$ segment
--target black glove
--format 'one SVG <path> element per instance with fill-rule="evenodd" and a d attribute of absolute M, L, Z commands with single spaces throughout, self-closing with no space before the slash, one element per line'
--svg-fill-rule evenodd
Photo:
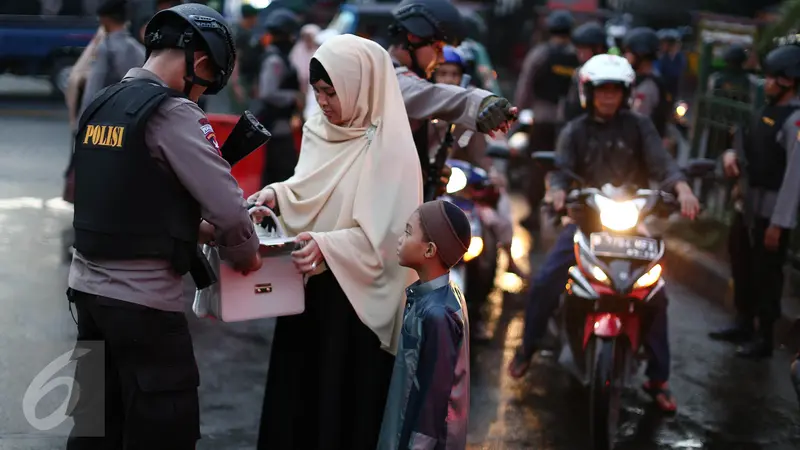
<path fill-rule="evenodd" d="M 505 122 L 516 119 L 515 115 L 511 113 L 512 106 L 508 100 L 502 97 L 490 97 L 485 103 L 478 115 L 477 122 L 477 130 L 484 134 L 499 128 Z"/>

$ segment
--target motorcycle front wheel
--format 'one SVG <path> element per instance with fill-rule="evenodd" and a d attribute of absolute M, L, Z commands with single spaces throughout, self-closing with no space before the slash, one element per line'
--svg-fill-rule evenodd
<path fill-rule="evenodd" d="M 628 347 L 622 338 L 600 338 L 594 337 L 592 343 L 594 350 L 594 361 L 591 381 L 590 418 L 590 437 L 592 441 L 594 450 L 610 450 L 614 447 L 618 426 L 623 386 L 625 359 L 628 353 Z"/>

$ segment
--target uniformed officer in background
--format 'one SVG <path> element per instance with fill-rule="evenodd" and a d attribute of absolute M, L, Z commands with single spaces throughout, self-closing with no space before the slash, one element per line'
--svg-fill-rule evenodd
<path fill-rule="evenodd" d="M 568 11 L 556 10 L 549 14 L 546 20 L 546 25 L 549 36 L 547 41 L 536 46 L 525 57 L 514 96 L 515 104 L 521 108 L 533 110 L 534 122 L 529 143 L 529 152 L 540 151 L 552 151 L 555 147 L 557 137 L 565 117 L 565 105 L 572 78 L 580 62 L 569 38 L 575 21 Z M 531 214 L 521 222 L 530 230 L 539 230 L 539 205 L 545 193 L 544 170 L 531 159 L 527 198 Z"/>
<path fill-rule="evenodd" d="M 588 22 L 576 27 L 572 34 L 572 44 L 574 45 L 579 62 L 581 66 L 594 56 L 608 52 L 607 34 L 604 27 L 596 22 Z M 566 100 L 565 113 L 565 121 L 570 121 L 584 113 L 579 96 L 579 68 L 575 72 L 572 78 L 572 83 Z"/>
<path fill-rule="evenodd" d="M 231 89 L 231 105 L 235 113 L 242 113 L 248 105 L 252 94 L 254 90 L 254 86 L 260 64 L 260 58 L 263 51 L 263 46 L 259 52 L 260 42 L 256 46 L 254 40 L 256 36 L 254 29 L 257 24 L 258 9 L 249 4 L 242 4 L 241 9 L 241 17 L 238 24 L 234 28 L 234 40 L 237 53 L 237 59 L 229 85 Z"/>
<path fill-rule="evenodd" d="M 260 268 L 259 243 L 239 187 L 220 151 L 211 125 L 195 103 L 202 93 L 215 94 L 226 85 L 236 57 L 231 34 L 222 16 L 204 5 L 185 4 L 157 13 L 148 25 L 146 35 L 147 59 L 144 67 L 130 70 L 122 82 L 112 85 L 91 102 L 81 118 L 75 142 L 76 192 L 74 218 L 76 252 L 70 269 L 68 297 L 77 309 L 78 347 L 97 340 L 105 343 L 105 393 L 92 393 L 94 370 L 91 352 L 77 360 L 76 378 L 82 389 L 74 411 L 75 427 L 68 442 L 67 449 L 194 450 L 200 436 L 198 395 L 199 375 L 186 318 L 183 276 L 189 269 L 198 242 L 214 241 L 222 257 L 243 274 Z M 104 420 L 105 437 L 84 437 Z M 95 417 L 105 406 L 105 417 Z"/>
<path fill-rule="evenodd" d="M 304 99 L 300 88 L 298 75 L 289 58 L 289 54 L 293 46 L 301 25 L 300 19 L 289 9 L 278 9 L 269 13 L 263 25 L 267 35 L 268 44 L 262 57 L 258 82 L 257 105 L 254 109 L 260 122 L 271 132 L 272 138 L 267 146 L 265 164 L 262 174 L 262 185 L 267 185 L 285 180 L 292 176 L 298 160 L 298 155 L 291 126 L 292 116 L 301 110 Z"/>
<path fill-rule="evenodd" d="M 722 54 L 725 65 L 723 69 L 714 73 L 709 77 L 708 84 L 708 89 L 713 95 L 733 100 L 749 103 L 756 97 L 754 91 L 757 85 L 757 78 L 746 71 L 745 67 L 748 57 L 747 51 L 742 45 L 734 44 L 726 48 Z"/>
<path fill-rule="evenodd" d="M 660 40 L 660 55 L 657 61 L 658 69 L 661 75 L 666 89 L 670 94 L 673 99 L 678 98 L 680 90 L 680 85 L 685 71 L 687 67 L 687 61 L 685 53 L 681 50 L 683 36 L 681 32 L 675 29 L 661 29 L 657 34 Z"/>
<path fill-rule="evenodd" d="M 98 45 L 85 85 L 79 115 L 83 112 L 98 92 L 104 88 L 121 80 L 128 70 L 135 67 L 141 67 L 145 59 L 145 49 L 131 34 L 126 26 L 127 16 L 127 0 L 107 0 L 98 7 L 97 13 L 100 22 L 106 33 L 105 37 Z"/>
<path fill-rule="evenodd" d="M 800 81 L 800 43 L 792 37 L 787 43 L 771 51 L 764 60 L 766 106 L 753 116 L 752 123 L 742 129 L 737 143 L 741 148 L 728 151 L 722 156 L 726 173 L 733 177 L 744 176 L 747 185 L 744 194 L 744 218 L 747 231 L 743 237 L 741 259 L 751 264 L 733 278 L 737 311 L 737 321 L 733 327 L 709 334 L 714 339 L 746 343 L 736 351 L 739 356 L 750 358 L 761 358 L 772 356 L 774 323 L 780 316 L 784 277 L 783 272 L 792 230 L 796 225 L 798 207 L 800 203 L 800 102 L 797 85 Z M 747 159 L 742 161 L 736 150 Z"/>
<path fill-rule="evenodd" d="M 628 32 L 623 41 L 623 49 L 624 55 L 636 72 L 636 79 L 633 94 L 633 110 L 651 118 L 663 140 L 667 137 L 667 125 L 671 118 L 672 103 L 673 101 L 659 73 L 655 68 L 654 64 L 658 57 L 660 42 L 657 34 L 653 29 L 645 27 L 637 27 Z"/>
<path fill-rule="evenodd" d="M 508 100 L 481 89 L 466 89 L 456 86 L 428 82 L 443 57 L 443 48 L 447 42 L 455 43 L 459 40 L 462 30 L 462 18 L 457 8 L 447 0 L 403 0 L 393 12 L 394 23 L 390 27 L 389 31 L 392 42 L 388 50 L 392 58 L 419 155 L 424 177 L 428 176 L 430 165 L 428 154 L 428 128 L 430 119 L 434 118 L 465 127 L 469 130 L 490 133 L 494 131 L 507 131 L 508 122 L 516 118 L 517 110 Z"/>

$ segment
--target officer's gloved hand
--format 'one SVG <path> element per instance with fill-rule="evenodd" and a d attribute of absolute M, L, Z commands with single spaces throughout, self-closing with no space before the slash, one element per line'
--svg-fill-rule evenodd
<path fill-rule="evenodd" d="M 512 106 L 508 100 L 502 97 L 491 96 L 484 99 L 481 105 L 477 120 L 477 127 L 478 131 L 492 135 L 494 131 L 508 132 L 509 122 L 517 119 L 518 108 Z"/>

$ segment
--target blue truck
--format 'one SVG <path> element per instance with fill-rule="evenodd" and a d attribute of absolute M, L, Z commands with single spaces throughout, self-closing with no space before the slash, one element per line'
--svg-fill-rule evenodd
<path fill-rule="evenodd" d="M 94 35 L 98 27 L 97 18 L 90 16 L 46 15 L 22 14 L 0 14 L 0 73 L 8 73 L 24 76 L 47 77 L 53 86 L 54 95 L 62 95 L 70 69 Z M 10 3 L 21 3 L 25 0 L 18 0 Z"/>

